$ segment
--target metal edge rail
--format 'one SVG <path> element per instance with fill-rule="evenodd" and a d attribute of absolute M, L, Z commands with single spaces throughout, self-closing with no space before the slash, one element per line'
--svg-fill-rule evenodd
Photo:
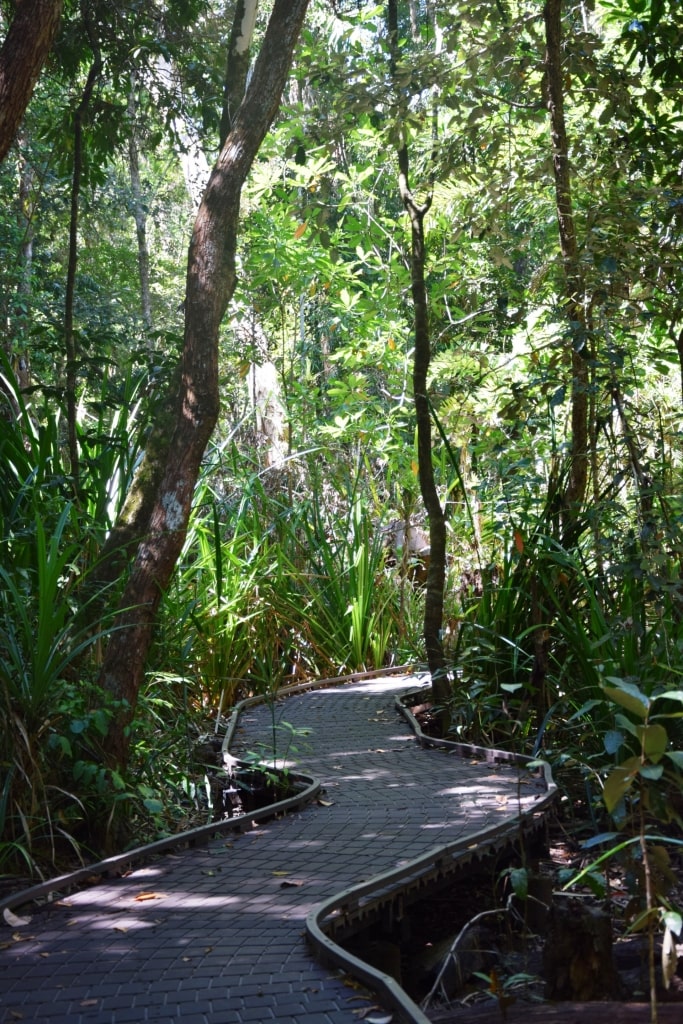
<path fill-rule="evenodd" d="M 51 898 L 54 894 L 73 890 L 83 883 L 90 881 L 93 876 L 112 876 L 150 859 L 157 854 L 185 847 L 193 847 L 217 834 L 248 831 L 256 824 L 273 816 L 290 812 L 313 800 L 320 793 L 321 783 L 313 777 L 292 773 L 289 777 L 305 784 L 305 788 L 291 796 L 247 814 L 239 815 L 186 830 L 93 863 L 22 890 L 0 901 L 0 913 L 34 901 L 42 897 Z"/>
<path fill-rule="evenodd" d="M 361 981 L 380 996 L 409 1024 L 430 1024 L 430 1020 L 393 977 L 371 966 L 338 945 L 328 933 L 333 927 L 334 914 L 353 904 L 359 905 L 363 897 L 375 897 L 370 903 L 383 899 L 381 893 L 391 887 L 395 893 L 405 884 L 435 872 L 446 873 L 446 865 L 454 868 L 476 856 L 484 856 L 533 826 L 533 820 L 546 811 L 556 798 L 557 788 L 548 764 L 526 756 L 427 736 L 422 730 L 416 718 L 405 705 L 406 700 L 424 691 L 415 690 L 395 698 L 395 706 L 412 728 L 420 746 L 447 749 L 462 757 L 478 757 L 487 763 L 507 762 L 541 769 L 546 790 L 545 795 L 526 811 L 516 813 L 497 825 L 472 834 L 463 839 L 433 848 L 422 855 L 400 866 L 342 891 L 322 902 L 309 913 L 305 923 L 307 939 L 323 962 L 339 967 Z"/>

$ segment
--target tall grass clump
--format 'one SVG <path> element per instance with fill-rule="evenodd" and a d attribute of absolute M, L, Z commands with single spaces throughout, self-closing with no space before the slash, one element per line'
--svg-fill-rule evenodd
<path fill-rule="evenodd" d="M 134 456 L 128 437 L 133 428 L 118 414 L 108 420 L 100 409 L 95 431 L 88 431 L 87 464 L 78 498 L 74 498 L 68 463 L 64 460 L 59 406 L 29 407 L 13 381 L 8 365 L 4 365 L 4 388 L 13 397 L 11 415 L 0 418 L 0 712 L 3 724 L 0 740 L 0 871 L 39 874 L 67 865 L 98 844 L 127 786 L 102 767 L 101 747 L 113 709 L 94 687 L 101 644 L 109 632 L 109 595 L 90 583 L 104 526 L 93 515 L 102 516 L 116 499 L 106 470 L 122 467 L 118 475 L 121 488 L 125 488 Z"/>
<path fill-rule="evenodd" d="M 200 497 L 173 587 L 165 599 L 157 651 L 171 652 L 192 682 L 192 690 L 207 706 L 227 708 L 243 695 L 272 690 L 294 678 L 382 666 L 390 656 L 396 632 L 397 588 L 385 569 L 382 535 L 362 498 L 352 491 L 335 495 L 333 502 L 311 494 L 291 502 L 286 494 L 268 492 L 256 475 L 252 476 L 236 500 L 218 496 L 208 487 Z"/>

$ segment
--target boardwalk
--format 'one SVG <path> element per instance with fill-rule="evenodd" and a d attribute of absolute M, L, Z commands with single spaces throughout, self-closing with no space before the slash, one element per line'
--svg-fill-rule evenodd
<path fill-rule="evenodd" d="M 315 906 L 338 891 L 413 859 L 436 846 L 496 825 L 516 812 L 521 798 L 528 809 L 544 795 L 541 783 L 520 787 L 517 768 L 494 766 L 419 747 L 407 724 L 394 711 L 394 695 L 417 685 L 414 677 L 390 677 L 290 696 L 276 705 L 282 756 L 323 781 L 325 798 L 288 816 L 269 821 L 243 834 L 218 836 L 201 849 L 188 849 L 158 857 L 123 878 L 104 879 L 49 906 L 16 910 L 32 917 L 28 926 L 0 931 L 0 1022 L 32 1021 L 107 1024 L 148 1021 L 189 1024 L 352 1024 L 362 1003 L 343 973 L 320 965 L 312 956 L 305 937 L 305 919 Z M 232 748 L 238 755 L 270 741 L 270 708 L 257 706 L 244 712 Z M 290 727 L 307 731 L 286 749 Z"/>

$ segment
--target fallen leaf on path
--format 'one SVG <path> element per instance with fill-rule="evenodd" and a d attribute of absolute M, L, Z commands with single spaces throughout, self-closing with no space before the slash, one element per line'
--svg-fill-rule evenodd
<path fill-rule="evenodd" d="M 322 799 L 318 798 L 317 802 L 319 806 L 328 807 L 333 806 L 335 802 Z"/>
<path fill-rule="evenodd" d="M 280 888 L 300 887 L 304 883 L 300 881 L 288 880 L 289 881 L 284 881 L 280 883 Z"/>
<path fill-rule="evenodd" d="M 23 927 L 29 924 L 32 918 L 28 917 L 20 917 L 14 914 L 9 908 L 5 908 L 3 912 L 3 917 L 6 923 L 11 927 L 17 928 L 18 927 Z"/>
<path fill-rule="evenodd" d="M 277 877 L 287 876 L 290 872 L 288 871 L 279 871 L 277 870 L 272 872 L 273 875 Z"/>
<path fill-rule="evenodd" d="M 165 894 L 157 892 L 143 892 L 134 897 L 135 901 L 147 901 L 157 899 L 161 899 L 165 898 Z"/>

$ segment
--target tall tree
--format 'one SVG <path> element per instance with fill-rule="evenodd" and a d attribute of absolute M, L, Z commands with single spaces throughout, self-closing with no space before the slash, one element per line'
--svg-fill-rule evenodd
<path fill-rule="evenodd" d="M 22 120 L 42 68 L 53 44 L 62 13 L 63 0 L 23 0 L 15 6 L 15 13 L 0 52 L 0 161 L 4 159 L 10 149 Z"/>
<path fill-rule="evenodd" d="M 573 209 L 568 137 L 564 107 L 562 18 L 563 0 L 547 0 L 544 10 L 546 39 L 545 80 L 546 96 L 551 131 L 557 219 L 564 280 L 563 307 L 568 326 L 572 380 L 571 389 L 571 443 L 567 484 L 560 496 L 564 541 L 570 541 L 576 514 L 585 496 L 588 476 L 588 432 L 589 384 L 588 336 L 584 304 L 584 286 L 580 270 L 577 238 Z"/>
<path fill-rule="evenodd" d="M 184 542 L 193 495 L 204 452 L 219 414 L 218 367 L 218 341 L 220 325 L 236 284 L 235 260 L 242 186 L 277 111 L 309 0 L 275 0 L 251 79 L 235 113 L 208 182 L 193 228 L 188 259 L 185 305 L 185 325 L 181 383 L 175 406 L 175 422 L 164 473 L 156 494 L 146 535 L 141 539 L 121 601 L 116 630 L 108 643 L 100 678 L 101 686 L 122 703 L 122 710 L 113 723 L 106 742 L 106 755 L 110 765 L 125 766 L 129 747 L 129 725 L 135 709 L 160 598 L 167 587 Z M 246 16 L 245 6 L 253 12 L 258 0 L 237 7 L 243 29 L 250 34 L 254 21 Z M 250 36 L 241 42 L 248 47 Z"/>
<path fill-rule="evenodd" d="M 443 705 L 450 696 L 450 686 L 446 670 L 441 636 L 443 620 L 446 555 L 446 519 L 435 482 L 432 447 L 431 412 L 428 394 L 428 376 L 431 354 L 428 296 L 425 277 L 425 219 L 432 203 L 431 191 L 421 203 L 410 185 L 410 157 L 405 126 L 401 126 L 397 151 L 400 195 L 411 225 L 411 290 L 414 318 L 413 390 L 417 435 L 418 471 L 421 492 L 428 518 L 430 545 L 430 557 L 425 590 L 424 639 L 435 699 Z M 398 12 L 396 0 L 389 0 L 388 11 L 392 79 L 396 82 L 398 75 Z"/>

